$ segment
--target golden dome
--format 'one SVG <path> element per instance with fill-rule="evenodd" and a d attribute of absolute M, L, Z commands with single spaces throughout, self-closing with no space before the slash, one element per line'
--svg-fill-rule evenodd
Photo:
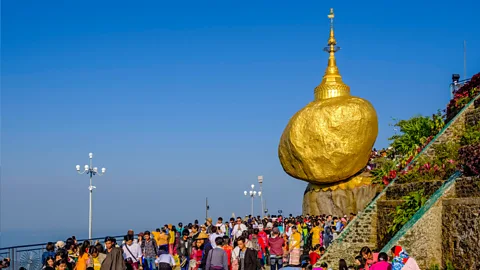
<path fill-rule="evenodd" d="M 327 17 L 331 20 L 330 31 L 330 36 L 328 42 L 328 46 L 324 50 L 329 53 L 328 65 L 326 69 L 325 73 L 321 82 L 314 90 L 315 100 L 319 100 L 324 99 L 341 96 L 346 96 L 350 95 L 350 87 L 343 82 L 337 66 L 336 64 L 335 53 L 340 49 L 337 45 L 334 33 L 333 21 L 334 17 L 333 8 L 331 8 L 330 13 Z"/>

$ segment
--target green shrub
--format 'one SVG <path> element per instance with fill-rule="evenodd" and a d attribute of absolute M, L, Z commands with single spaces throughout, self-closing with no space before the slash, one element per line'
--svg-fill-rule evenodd
<path fill-rule="evenodd" d="M 424 189 L 412 192 L 407 195 L 402 197 L 404 201 L 401 205 L 397 206 L 394 212 L 390 213 L 390 217 L 393 217 L 393 222 L 387 231 L 388 234 L 393 235 L 410 220 L 413 216 L 425 203 L 427 199 L 424 195 Z"/>

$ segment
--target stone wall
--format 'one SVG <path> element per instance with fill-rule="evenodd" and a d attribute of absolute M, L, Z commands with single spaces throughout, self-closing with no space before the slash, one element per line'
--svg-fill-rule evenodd
<path fill-rule="evenodd" d="M 460 134 L 465 130 L 467 115 L 470 115 L 472 112 L 477 111 L 476 105 L 477 105 L 480 99 L 480 96 L 478 96 L 475 101 L 470 104 L 470 106 L 465 109 L 462 114 L 460 114 L 448 128 L 444 132 L 439 138 L 430 145 L 428 147 L 425 151 L 425 155 L 430 156 L 435 156 L 435 151 L 433 145 L 435 145 L 451 141 L 457 140 L 459 134 Z"/>
<path fill-rule="evenodd" d="M 480 269 L 480 197 L 471 197 L 469 198 L 458 198 L 446 200 L 443 203 L 444 207 L 443 212 L 443 262 L 451 261 L 457 269 Z"/>
<path fill-rule="evenodd" d="M 463 177 L 457 180 L 455 185 L 455 189 L 456 197 L 462 198 L 463 197 L 480 197 L 480 176 L 476 176 L 478 177 Z"/>
<path fill-rule="evenodd" d="M 466 121 L 467 125 L 469 125 L 473 126 L 479 123 L 480 123 L 480 98 L 474 102 L 474 110 L 472 110 L 466 113 Z"/>
<path fill-rule="evenodd" d="M 344 230 L 336 240 L 329 247 L 326 253 L 322 256 L 321 261 L 326 263 L 333 269 L 338 268 L 339 259 L 345 259 L 348 265 L 353 265 L 355 256 L 357 256 L 362 247 L 367 246 L 373 250 L 376 250 L 377 244 L 377 204 L 374 203 L 366 207 Z"/>
<path fill-rule="evenodd" d="M 426 213 L 393 245 L 399 245 L 405 248 L 408 253 L 416 260 L 421 270 L 436 264 L 441 266 L 442 262 L 442 212 L 443 206 L 442 199 L 454 196 L 454 189 L 451 185 L 444 193 Z"/>
<path fill-rule="evenodd" d="M 403 200 L 383 200 L 377 202 L 377 209 L 378 207 L 377 214 L 377 250 L 381 250 L 388 242 L 393 236 L 387 233 L 388 227 L 389 229 L 393 222 L 393 217 L 390 216 L 391 213 L 395 212 L 396 207 L 404 202 Z"/>
<path fill-rule="evenodd" d="M 394 199 L 400 199 L 404 196 L 409 194 L 409 193 L 423 189 L 424 191 L 424 195 L 428 197 L 432 195 L 440 187 L 441 187 L 445 180 L 432 180 L 430 181 L 418 181 L 409 183 L 401 184 L 396 182 L 386 191 L 388 199 L 396 200 Z"/>

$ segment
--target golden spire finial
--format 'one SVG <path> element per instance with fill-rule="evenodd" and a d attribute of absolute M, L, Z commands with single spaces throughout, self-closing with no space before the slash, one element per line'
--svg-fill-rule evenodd
<path fill-rule="evenodd" d="M 346 96 L 350 95 L 350 88 L 343 82 L 337 66 L 336 65 L 335 53 L 341 48 L 337 46 L 336 40 L 334 34 L 334 27 L 333 23 L 334 15 L 333 8 L 331 8 L 328 17 L 330 20 L 330 34 L 328 42 L 328 46 L 323 49 L 329 53 L 328 65 L 324 75 L 322 81 L 315 89 L 315 100 L 337 97 L 342 96 Z"/>

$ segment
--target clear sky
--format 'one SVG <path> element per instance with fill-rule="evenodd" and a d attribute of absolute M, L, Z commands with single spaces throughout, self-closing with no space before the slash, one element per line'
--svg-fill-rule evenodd
<path fill-rule="evenodd" d="M 204 199 L 209 196 L 212 217 L 249 213 L 250 202 L 242 193 L 263 174 L 265 199 L 271 212 L 300 213 L 303 193 L 306 183 L 292 179 L 283 172 L 277 157 L 278 141 L 285 126 L 292 115 L 313 99 L 313 89 L 320 82 L 327 63 L 327 54 L 321 50 L 327 44 L 329 24 L 327 17 L 330 7 L 335 8 L 337 42 L 343 48 L 337 55 L 337 62 L 344 80 L 351 88 L 351 93 L 371 101 L 379 116 L 379 132 L 376 147 L 385 147 L 392 132 L 391 117 L 407 118 L 417 114 L 430 115 L 449 101 L 448 86 L 453 72 L 463 74 L 463 40 L 467 40 L 469 77 L 480 70 L 479 1 L 469 1 L 152 1 L 8 1 L 2 1 L 1 84 L 1 226 L 3 238 L 1 245 L 12 244 L 4 239 L 16 231 L 27 232 L 54 230 L 86 237 L 88 224 L 88 177 L 76 175 L 75 165 L 88 163 L 88 152 L 95 152 L 94 163 L 108 168 L 107 176 L 95 177 L 94 212 L 94 236 L 102 236 L 108 232 L 123 233 L 128 229 L 151 229 L 164 224 L 204 217 Z M 29 239 L 15 239 L 14 244 L 34 241 Z M 256 200 L 256 214 L 260 206 Z"/>

